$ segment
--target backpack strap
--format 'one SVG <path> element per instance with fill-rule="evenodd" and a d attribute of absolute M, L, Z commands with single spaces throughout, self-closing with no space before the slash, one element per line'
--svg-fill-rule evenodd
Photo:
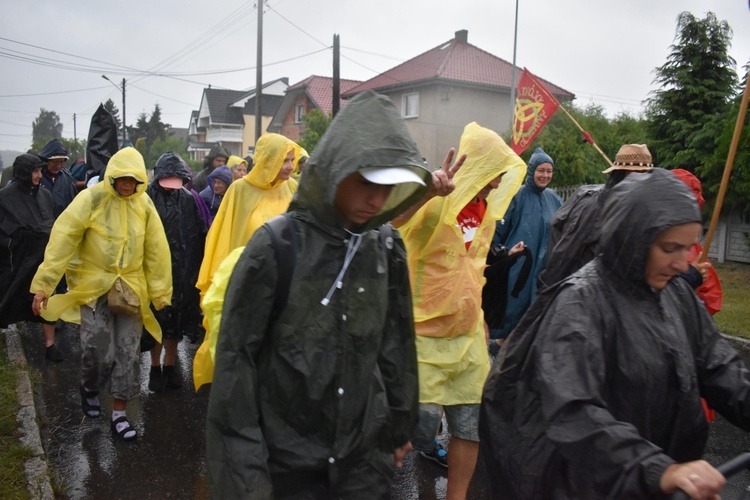
<path fill-rule="evenodd" d="M 271 314 L 271 321 L 275 321 L 284 309 L 287 303 L 292 277 L 296 263 L 296 256 L 298 243 L 293 221 L 288 212 L 272 218 L 262 226 L 269 233 L 276 258 L 278 272 L 275 298 Z"/>

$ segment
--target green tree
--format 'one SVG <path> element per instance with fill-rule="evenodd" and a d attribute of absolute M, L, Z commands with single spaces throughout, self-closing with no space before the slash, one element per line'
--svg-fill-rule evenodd
<path fill-rule="evenodd" d="M 186 160 L 189 158 L 187 150 L 187 142 L 177 137 L 169 135 L 161 139 L 156 139 L 149 149 L 149 155 L 146 164 L 148 168 L 153 168 L 155 165 L 159 157 L 166 152 L 173 151 L 179 154 L 182 158 Z"/>
<path fill-rule="evenodd" d="M 61 143 L 65 146 L 69 153 L 70 160 L 67 165 L 71 165 L 75 161 L 80 158 L 85 159 L 86 145 L 87 141 L 83 139 L 79 140 L 60 138 Z"/>
<path fill-rule="evenodd" d="M 733 32 L 726 21 L 720 21 L 709 11 L 704 19 L 698 19 L 687 11 L 678 15 L 675 40 L 665 64 L 657 68 L 655 82 L 659 87 L 646 102 L 646 114 L 648 131 L 651 137 L 649 148 L 660 166 L 670 168 L 680 167 L 692 171 L 701 165 L 713 151 L 704 140 L 696 140 L 696 135 L 715 117 L 726 113 L 731 100 L 737 92 L 735 61 L 727 54 Z"/>
<path fill-rule="evenodd" d="M 150 117 L 146 112 L 141 112 L 138 117 L 135 127 L 128 127 L 129 139 L 135 144 L 137 149 L 138 141 L 143 139 L 143 151 L 139 150 L 143 155 L 148 165 L 153 165 L 152 159 L 154 161 L 160 156 L 161 152 L 155 156 L 150 152 L 153 145 L 167 138 L 171 125 L 161 122 L 161 109 L 157 103 Z"/>
<path fill-rule="evenodd" d="M 304 134 L 298 144 L 303 147 L 309 154 L 311 154 L 330 124 L 332 118 L 318 109 L 313 109 L 303 116 L 303 120 L 305 124 Z"/>
<path fill-rule="evenodd" d="M 117 127 L 119 130 L 122 126 L 122 121 L 119 116 L 119 110 L 115 104 L 112 99 L 108 99 L 103 105 L 106 110 L 112 115 L 117 125 Z"/>
<path fill-rule="evenodd" d="M 52 138 L 60 138 L 63 130 L 63 126 L 58 115 L 55 111 L 48 111 L 43 108 L 40 108 L 40 112 L 37 118 L 32 123 L 32 142 L 36 143 L 41 141 L 42 145 Z"/>
<path fill-rule="evenodd" d="M 146 159 L 148 155 L 148 151 L 145 138 L 141 137 L 137 139 L 136 140 L 134 146 L 137 151 L 141 153 L 141 154 L 144 158 L 144 160 Z"/>

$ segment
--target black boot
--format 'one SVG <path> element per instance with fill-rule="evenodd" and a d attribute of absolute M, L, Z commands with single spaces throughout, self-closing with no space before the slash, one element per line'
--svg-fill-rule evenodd
<path fill-rule="evenodd" d="M 161 366 L 151 366 L 149 378 L 149 382 L 148 387 L 150 391 L 157 392 L 162 392 L 164 389 L 164 379 Z"/>
<path fill-rule="evenodd" d="M 163 369 L 164 381 L 166 389 L 173 389 L 180 388 L 182 384 L 179 375 L 176 370 L 174 366 L 167 366 L 165 365 Z"/>

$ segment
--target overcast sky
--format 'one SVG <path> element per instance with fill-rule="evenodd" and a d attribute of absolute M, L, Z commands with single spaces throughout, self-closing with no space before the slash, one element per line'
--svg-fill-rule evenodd
<path fill-rule="evenodd" d="M 32 123 L 41 108 L 57 112 L 64 126 L 63 137 L 74 138 L 74 113 L 77 139 L 86 139 L 91 116 L 99 104 L 111 98 L 122 113 L 122 95 L 114 85 L 100 78 L 103 73 L 118 85 L 126 78 L 126 123 L 132 126 L 141 112 L 150 114 L 158 102 L 165 123 L 186 129 L 191 111 L 198 109 L 203 88 L 209 86 L 243 91 L 255 87 L 257 52 L 257 3 L 244 0 L 131 0 L 127 2 L 98 2 L 91 0 L 0 0 L 0 149 L 27 150 L 31 145 Z M 601 103 L 610 116 L 623 111 L 633 114 L 642 110 L 641 103 L 653 88 L 654 69 L 664 63 L 674 40 L 677 15 L 686 10 L 703 19 L 708 10 L 729 23 L 734 32 L 730 54 L 737 62 L 739 75 L 750 58 L 750 13 L 747 0 L 519 0 L 516 64 L 576 94 L 578 104 Z M 332 35 L 340 34 L 342 79 L 366 80 L 453 38 L 456 30 L 467 29 L 469 43 L 510 62 L 514 59 L 515 0 L 464 0 L 455 3 L 430 0 L 266 0 L 263 21 L 263 82 L 287 76 L 291 85 L 311 75 L 332 76 Z"/>

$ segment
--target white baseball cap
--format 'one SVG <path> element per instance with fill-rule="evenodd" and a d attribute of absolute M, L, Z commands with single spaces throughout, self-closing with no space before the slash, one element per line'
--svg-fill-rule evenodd
<path fill-rule="evenodd" d="M 414 182 L 423 186 L 427 185 L 417 173 L 410 169 L 405 167 L 370 167 L 359 170 L 359 173 L 368 181 L 376 184 L 385 185 L 391 185 Z"/>

